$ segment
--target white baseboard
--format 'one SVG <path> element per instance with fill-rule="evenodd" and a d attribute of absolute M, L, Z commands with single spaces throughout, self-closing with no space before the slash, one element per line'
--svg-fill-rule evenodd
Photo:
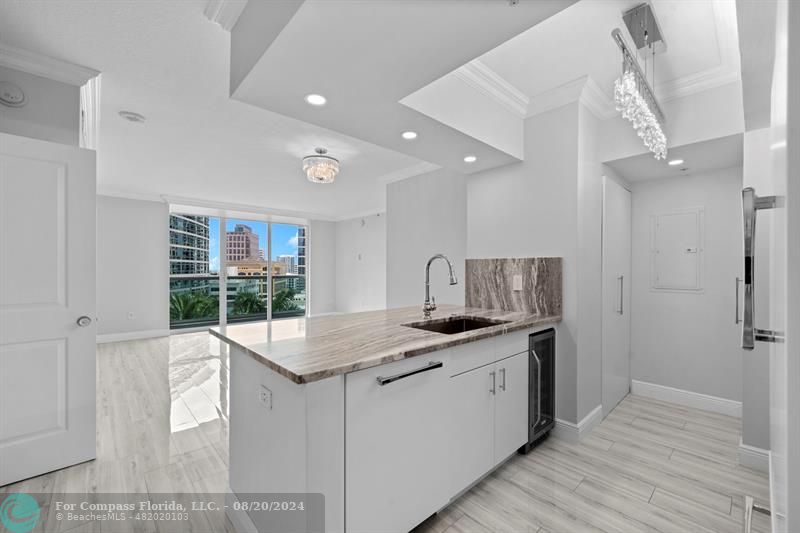
<path fill-rule="evenodd" d="M 259 533 L 257 528 L 250 518 L 246 511 L 242 510 L 238 504 L 238 497 L 228 488 L 226 495 L 226 502 L 227 508 L 225 511 L 228 518 L 231 522 L 234 528 L 237 533 Z"/>
<path fill-rule="evenodd" d="M 694 392 L 636 380 L 632 380 L 631 394 L 634 394 L 684 406 L 713 412 L 734 417 L 741 418 L 742 408 L 741 402 Z"/>
<path fill-rule="evenodd" d="M 144 339 L 170 336 L 170 329 L 158 329 L 156 330 L 143 330 L 130 332 L 116 333 L 97 335 L 96 340 L 97 344 Z"/>
<path fill-rule="evenodd" d="M 559 419 L 556 420 L 556 425 L 554 431 L 554 435 L 559 438 L 572 442 L 577 442 L 590 433 L 594 426 L 601 422 L 603 418 L 602 411 L 602 406 L 598 405 L 577 424 Z"/>
<path fill-rule="evenodd" d="M 738 454 L 739 464 L 745 467 L 766 473 L 769 473 L 770 465 L 770 455 L 769 450 L 751 446 L 745 444 L 740 440 Z"/>

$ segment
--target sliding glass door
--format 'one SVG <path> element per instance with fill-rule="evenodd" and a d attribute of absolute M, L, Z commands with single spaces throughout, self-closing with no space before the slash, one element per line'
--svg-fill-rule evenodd
<path fill-rule="evenodd" d="M 304 316 L 306 308 L 306 282 L 307 260 L 306 249 L 307 227 L 300 225 L 172 213 L 170 218 L 170 316 L 172 329 L 198 327 L 218 324 L 222 316 L 227 323 L 234 323 Z"/>

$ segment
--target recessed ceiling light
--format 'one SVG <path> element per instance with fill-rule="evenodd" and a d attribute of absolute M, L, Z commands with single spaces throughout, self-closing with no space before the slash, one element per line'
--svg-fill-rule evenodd
<path fill-rule="evenodd" d="M 416 132 L 412 131 L 406 131 L 402 133 L 402 138 L 406 140 L 412 140 L 416 139 L 418 135 Z"/>
<path fill-rule="evenodd" d="M 476 160 L 477 162 L 477 157 L 474 155 L 469 155 L 465 157 L 464 158 L 464 162 L 469 163 L 474 163 Z"/>
<path fill-rule="evenodd" d="M 674 160 L 670 160 L 668 163 L 669 166 L 676 166 L 680 165 L 684 163 L 684 160 L 682 159 L 672 159 Z"/>
<path fill-rule="evenodd" d="M 142 115 L 138 113 L 130 111 L 125 111 L 123 110 L 118 113 L 120 117 L 128 121 L 137 123 L 141 123 L 145 122 L 146 118 Z"/>
<path fill-rule="evenodd" d="M 315 106 L 321 106 L 326 104 L 327 100 L 324 96 L 317 94 L 309 94 L 305 96 L 305 101 L 309 104 Z"/>

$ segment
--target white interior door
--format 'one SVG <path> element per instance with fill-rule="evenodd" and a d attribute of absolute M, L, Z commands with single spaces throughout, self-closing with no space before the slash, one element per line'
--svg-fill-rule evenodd
<path fill-rule="evenodd" d="M 95 458 L 95 218 L 95 151 L 0 133 L 0 486 Z"/>
<path fill-rule="evenodd" d="M 631 232 L 631 193 L 615 181 L 604 177 L 603 182 L 603 247 L 602 271 L 603 280 L 602 347 L 602 402 L 604 417 L 630 392 L 630 352 L 631 330 L 630 310 Z"/>

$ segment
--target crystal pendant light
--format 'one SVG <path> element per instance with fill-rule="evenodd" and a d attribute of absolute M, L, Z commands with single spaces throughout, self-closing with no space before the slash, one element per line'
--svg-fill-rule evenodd
<path fill-rule="evenodd" d="M 339 160 L 327 155 L 327 149 L 317 147 L 315 151 L 317 155 L 312 155 L 304 157 L 302 161 L 302 168 L 310 182 L 317 183 L 333 183 L 339 171 Z"/>
<path fill-rule="evenodd" d="M 663 114 L 644 75 L 623 40 L 619 29 L 615 29 L 612 35 L 622 51 L 623 59 L 622 76 L 615 81 L 614 94 L 615 108 L 625 119 L 629 121 L 646 147 L 652 152 L 658 161 L 667 157 L 667 140 L 662 128 Z"/>

